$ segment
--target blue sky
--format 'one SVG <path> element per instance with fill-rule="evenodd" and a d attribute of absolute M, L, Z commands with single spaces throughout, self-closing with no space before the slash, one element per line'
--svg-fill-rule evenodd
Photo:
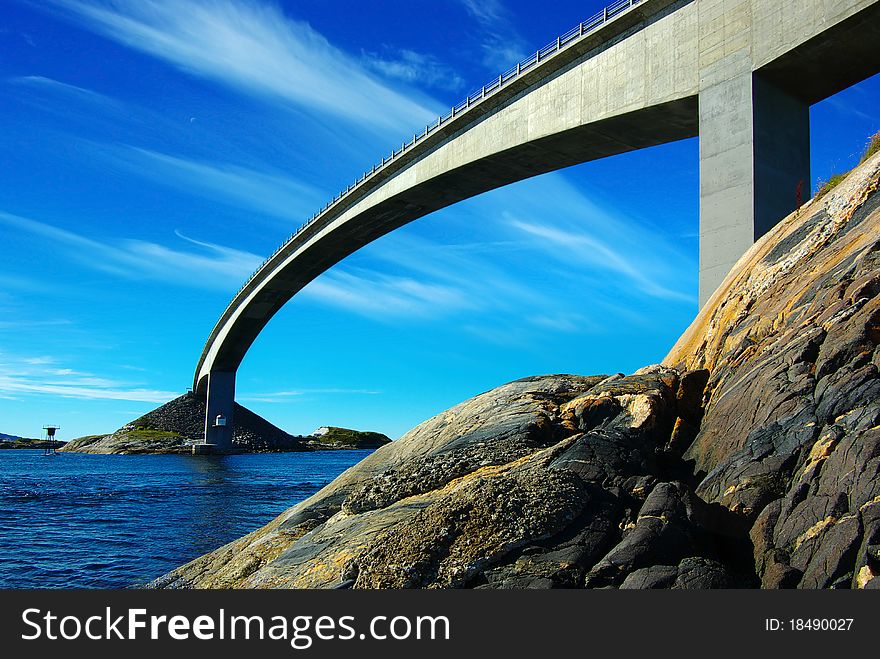
<path fill-rule="evenodd" d="M 519 0 L 407 0 L 361 3 L 326 0 L 2 0 L 0 15 L 0 432 L 34 436 L 46 422 L 59 423 L 65 437 L 109 431 L 188 389 L 204 341 L 223 308 L 252 270 L 300 223 L 400 142 L 511 64 L 603 7 L 603 2 L 564 0 L 540 5 Z M 306 433 L 326 424 L 384 431 L 393 437 L 461 400 L 520 376 L 553 372 L 626 372 L 660 360 L 697 311 L 698 140 L 687 140 L 542 176 L 487 194 L 426 217 L 368 246 L 312 283 L 279 313 L 254 345 L 238 373 L 238 400 L 292 433 Z M 853 165 L 868 135 L 879 130 L 880 78 L 875 77 L 812 108 L 814 179 Z"/>

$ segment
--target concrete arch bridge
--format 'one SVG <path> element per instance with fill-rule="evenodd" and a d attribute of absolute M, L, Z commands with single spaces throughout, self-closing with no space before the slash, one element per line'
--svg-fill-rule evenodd
<path fill-rule="evenodd" d="M 880 0 L 619 0 L 484 86 L 385 158 L 302 226 L 258 269 L 235 296 L 211 332 L 195 370 L 194 391 L 207 398 L 206 441 L 220 451 L 231 449 L 236 371 L 251 345 L 275 313 L 308 283 L 347 256 L 381 236 L 440 208 L 513 182 L 583 162 L 695 136 L 700 136 L 700 301 L 703 305 L 739 257 L 764 233 L 810 194 L 810 105 L 880 71 Z"/>

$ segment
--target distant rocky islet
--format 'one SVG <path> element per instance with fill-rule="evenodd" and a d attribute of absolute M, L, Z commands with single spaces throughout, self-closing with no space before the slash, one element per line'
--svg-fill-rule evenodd
<path fill-rule="evenodd" d="M 189 392 L 108 434 L 87 436 L 72 440 L 58 450 L 65 452 L 110 454 L 191 453 L 193 444 L 204 441 L 205 402 L 198 396 Z M 298 436 L 289 434 L 248 409 L 236 403 L 233 442 L 234 450 L 245 453 L 256 453 L 356 449 L 374 449 L 392 441 L 382 433 L 360 431 L 334 427 L 323 427 L 310 436 Z"/>

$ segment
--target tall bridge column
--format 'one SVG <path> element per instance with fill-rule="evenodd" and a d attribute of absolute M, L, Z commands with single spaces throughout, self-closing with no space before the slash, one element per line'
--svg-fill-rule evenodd
<path fill-rule="evenodd" d="M 206 398 L 205 439 L 206 443 L 213 445 L 216 452 L 227 452 L 233 449 L 234 398 L 235 392 L 235 372 L 224 372 L 212 371 L 208 377 Z"/>
<path fill-rule="evenodd" d="M 709 21 L 701 26 L 699 116 L 700 156 L 700 254 L 699 295 L 700 307 L 705 304 L 737 261 L 757 239 L 809 198 L 811 194 L 809 105 L 785 93 L 752 71 L 750 25 L 742 16 L 728 15 L 725 21 Z M 724 30 L 726 25 L 741 25 L 742 49 L 730 51 L 730 36 L 724 47 L 716 47 L 712 29 Z M 714 5 L 717 12 L 733 14 L 750 11 L 750 3 L 724 3 L 701 0 L 701 13 Z"/>

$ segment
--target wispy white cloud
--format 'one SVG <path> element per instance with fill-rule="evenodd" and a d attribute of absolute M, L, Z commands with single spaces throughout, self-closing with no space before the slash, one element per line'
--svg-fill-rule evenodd
<path fill-rule="evenodd" d="M 177 237 L 187 245 L 194 245 L 198 249 L 178 249 L 148 241 L 127 239 L 110 242 L 104 242 L 41 222 L 0 211 L 0 225 L 4 224 L 26 233 L 51 241 L 55 247 L 65 250 L 68 257 L 90 268 L 128 279 L 149 279 L 190 287 L 230 290 L 235 290 L 248 275 L 262 262 L 263 258 L 252 253 L 189 238 L 178 232 Z"/>
<path fill-rule="evenodd" d="M 387 236 L 365 250 L 365 254 L 335 267 L 303 290 L 302 297 L 353 313 L 389 322 L 456 319 L 462 329 L 495 343 L 525 342 L 536 333 L 601 333 L 607 313 L 627 316 L 627 307 L 649 299 L 687 304 L 696 303 L 689 289 L 691 265 L 688 255 L 678 251 L 673 239 L 597 203 L 559 174 L 553 174 L 475 199 L 431 221 L 445 224 L 445 234 L 473 236 L 472 241 L 456 243 L 447 239 L 433 240 L 405 230 Z M 511 328 L 520 328 L 518 340 Z"/>
<path fill-rule="evenodd" d="M 180 117 L 164 114 L 154 107 L 145 107 L 130 98 L 125 100 L 78 85 L 45 76 L 32 75 L 5 78 L 2 93 L 12 96 L 18 101 L 43 115 L 54 117 L 56 121 L 49 130 L 58 132 L 51 137 L 52 146 L 56 149 L 61 145 L 54 141 L 75 136 L 76 147 L 68 152 L 82 156 L 92 157 L 94 149 L 86 150 L 80 148 L 82 144 L 91 144 L 86 136 L 92 139 L 133 140 L 140 142 L 156 140 L 165 141 L 191 133 L 191 126 L 182 124 Z"/>
<path fill-rule="evenodd" d="M 120 400 L 156 403 L 165 402 L 181 394 L 180 393 L 147 388 L 139 384 L 113 380 L 68 368 L 49 367 L 59 361 L 55 358 L 43 356 L 37 357 L 16 357 L 0 353 L 0 397 L 19 401 L 23 397 L 39 395 L 57 396 L 67 398 L 95 400 Z"/>
<path fill-rule="evenodd" d="M 276 5 L 245 0 L 72 0 L 50 0 L 78 23 L 128 46 L 166 61 L 188 73 L 216 81 L 241 92 L 333 114 L 381 130 L 417 127 L 431 119 L 436 112 L 428 99 L 415 100 L 412 91 L 403 93 L 383 84 L 358 65 L 357 60 L 334 46 L 306 23 L 291 19 Z"/>
<path fill-rule="evenodd" d="M 877 119 L 876 115 L 869 114 L 861 110 L 853 103 L 849 102 L 845 96 L 833 96 L 826 99 L 826 103 L 842 115 L 854 116 L 869 122 L 876 123 Z M 864 93 L 856 87 L 851 90 L 847 90 L 847 93 Z"/>
<path fill-rule="evenodd" d="M 369 270 L 352 271 L 337 269 L 310 283 L 302 292 L 303 297 L 315 299 L 323 303 L 373 318 L 392 320 L 402 317 L 417 318 L 431 318 L 468 308 L 473 305 L 461 290 L 447 284 L 385 274 L 379 271 Z"/>
<path fill-rule="evenodd" d="M 523 61 L 527 55 L 525 42 L 519 41 L 496 35 L 490 35 L 482 46 L 483 52 L 483 62 L 487 69 L 494 71 L 503 72 L 515 66 L 517 62 Z"/>
<path fill-rule="evenodd" d="M 392 268 L 409 272 L 417 279 L 429 281 L 443 281 L 456 288 L 469 291 L 467 295 L 474 306 L 495 307 L 507 298 L 524 299 L 534 295 L 530 287 L 522 285 L 514 272 L 506 271 L 502 262 L 495 262 L 492 256 L 498 257 L 510 252 L 521 252 L 524 246 L 521 242 L 486 239 L 485 234 L 473 234 L 468 242 L 456 242 L 420 237 L 409 232 L 402 232 L 384 238 L 373 250 L 374 256 Z M 454 231 L 460 224 L 473 226 L 473 220 L 482 219 L 487 229 L 491 222 L 491 215 L 499 210 L 497 205 L 491 203 L 462 209 L 454 218 L 448 212 L 444 219 Z M 481 207 L 491 209 L 482 217 Z"/>
<path fill-rule="evenodd" d="M 72 325 L 73 321 L 66 319 L 51 319 L 41 320 L 27 319 L 18 317 L 14 320 L 6 320 L 0 321 L 0 331 L 4 330 L 8 330 L 19 333 L 25 330 L 41 328 L 55 327 Z"/>
<path fill-rule="evenodd" d="M 56 363 L 56 359 L 52 357 L 48 356 L 42 356 L 40 357 L 26 358 L 23 360 L 25 364 L 32 365 L 43 365 L 52 364 Z"/>
<path fill-rule="evenodd" d="M 35 394 L 43 394 L 71 398 L 95 400 L 119 400 L 154 403 L 163 403 L 175 397 L 181 393 L 141 388 L 129 389 L 115 389 L 95 387 L 71 386 L 64 384 L 51 384 L 29 381 L 18 378 L 0 375 L 0 390 L 7 399 L 18 400 L 20 395 Z"/>
<path fill-rule="evenodd" d="M 691 304 L 693 295 L 688 292 L 688 258 L 677 251 L 663 235 L 599 207 L 560 175 L 547 176 L 540 184 L 544 194 L 535 194 L 529 181 L 507 190 L 502 198 L 486 197 L 469 203 L 451 220 L 467 231 L 482 227 L 473 241 L 462 243 L 430 239 L 405 232 L 391 234 L 369 248 L 367 254 L 338 265 L 307 286 L 300 295 L 304 299 L 377 320 L 395 323 L 457 318 L 463 327 L 479 327 L 475 319 L 492 319 L 500 325 L 529 326 L 531 331 L 569 333 L 598 331 L 596 308 L 624 306 L 647 297 Z M 263 261 L 258 255 L 176 234 L 190 249 L 137 240 L 103 242 L 26 218 L 0 213 L 0 222 L 54 242 L 83 264 L 121 277 L 156 280 L 184 285 L 233 291 Z M 591 314 L 579 308 L 582 288 L 589 288 Z M 507 208 L 517 208 L 515 216 Z"/>
<path fill-rule="evenodd" d="M 287 229 L 297 226 L 327 199 L 328 192 L 262 164 L 255 169 L 219 159 L 202 159 L 170 154 L 146 148 L 98 142 L 75 136 L 75 153 L 92 162 L 100 160 L 125 174 L 134 174 L 187 193 L 248 211 L 281 219 Z M 64 116 L 67 125 L 76 117 L 90 126 L 98 113 L 109 124 L 117 126 L 140 126 L 132 139 L 144 138 L 146 129 L 165 136 L 180 130 L 180 125 L 154 112 L 91 90 L 42 76 L 6 78 L 6 83 L 17 89 L 38 92 L 23 97 L 42 110 Z"/>
<path fill-rule="evenodd" d="M 501 0 L 459 0 L 468 12 L 478 20 L 484 23 L 496 22 L 506 18 L 506 9 Z"/>
<path fill-rule="evenodd" d="M 547 329 L 551 331 L 560 332 L 571 333 L 583 331 L 586 329 L 595 329 L 595 323 L 584 316 L 583 314 L 570 312 L 562 312 L 551 315 L 537 315 L 529 318 L 530 322 L 537 327 Z"/>
<path fill-rule="evenodd" d="M 519 276 L 491 258 L 490 254 L 497 256 L 505 250 L 518 250 L 523 247 L 498 241 L 457 243 L 417 236 L 410 232 L 401 232 L 387 236 L 367 249 L 369 257 L 341 264 L 307 286 L 301 294 L 304 298 L 377 320 L 394 323 L 494 315 L 519 315 L 523 308 L 554 303 Z M 460 217 L 470 217 L 465 211 Z"/>
<path fill-rule="evenodd" d="M 0 299 L 5 295 L 3 289 L 24 291 L 30 293 L 51 294 L 57 291 L 50 285 L 39 281 L 29 276 L 23 276 L 16 274 L 12 274 L 0 273 Z"/>
<path fill-rule="evenodd" d="M 615 209 L 612 204 L 597 201 L 588 187 L 574 185 L 564 174 L 550 174 L 538 180 L 525 181 L 510 192 L 504 208 L 496 211 L 500 232 L 506 231 L 511 240 L 527 245 L 528 260 L 559 268 L 559 276 L 574 281 L 593 281 L 602 286 L 594 292 L 594 297 L 601 298 L 602 291 L 613 291 L 613 298 L 605 301 L 612 303 L 615 298 L 629 302 L 650 298 L 692 303 L 696 302 L 690 289 L 691 273 L 697 269 L 691 251 L 682 252 L 679 240 L 656 229 L 642 218 L 630 217 Z M 491 194 L 487 202 L 492 203 Z"/>
<path fill-rule="evenodd" d="M 483 65 L 494 73 L 506 70 L 526 57 L 529 46 L 521 36 L 512 21 L 507 8 L 501 0 L 458 0 L 475 20 L 483 33 L 481 47 Z"/>
<path fill-rule="evenodd" d="M 147 372 L 150 370 L 143 367 L 126 364 L 118 364 L 119 368 L 131 371 L 140 372 Z"/>
<path fill-rule="evenodd" d="M 123 253 L 119 257 L 124 267 L 133 266 L 143 274 L 157 280 L 199 287 L 229 289 L 232 285 L 236 288 L 262 263 L 263 258 L 252 253 L 212 243 L 193 240 L 177 232 L 178 236 L 187 242 L 202 248 L 197 251 L 171 248 L 161 244 L 140 240 L 126 240 L 122 242 Z"/>
<path fill-rule="evenodd" d="M 95 146 L 96 151 L 129 171 L 149 178 L 160 183 L 213 200 L 226 202 L 242 209 L 260 212 L 285 220 L 285 226 L 295 227 L 316 209 L 327 196 L 324 192 L 310 185 L 280 174 L 260 171 L 228 163 L 205 162 L 134 147 L 121 147 L 107 148 Z"/>
<path fill-rule="evenodd" d="M 101 93 L 75 85 L 59 81 L 48 77 L 31 75 L 29 76 L 19 76 L 7 78 L 6 82 L 12 85 L 25 88 L 49 91 L 53 93 L 77 98 L 90 103 L 108 106 L 122 106 L 119 101 Z"/>
<path fill-rule="evenodd" d="M 510 225 L 547 244 L 549 252 L 566 260 L 575 257 L 583 264 L 598 270 L 605 270 L 628 279 L 642 291 L 650 296 L 690 302 L 692 297 L 659 284 L 653 279 L 634 261 L 610 245 L 585 232 L 565 230 L 546 224 L 511 220 Z"/>
<path fill-rule="evenodd" d="M 390 56 L 384 56 L 374 53 L 363 53 L 362 62 L 366 67 L 375 71 L 387 78 L 403 81 L 407 84 L 458 92 L 464 90 L 465 80 L 450 67 L 438 60 L 435 56 L 416 52 L 408 49 L 404 49 Z"/>

